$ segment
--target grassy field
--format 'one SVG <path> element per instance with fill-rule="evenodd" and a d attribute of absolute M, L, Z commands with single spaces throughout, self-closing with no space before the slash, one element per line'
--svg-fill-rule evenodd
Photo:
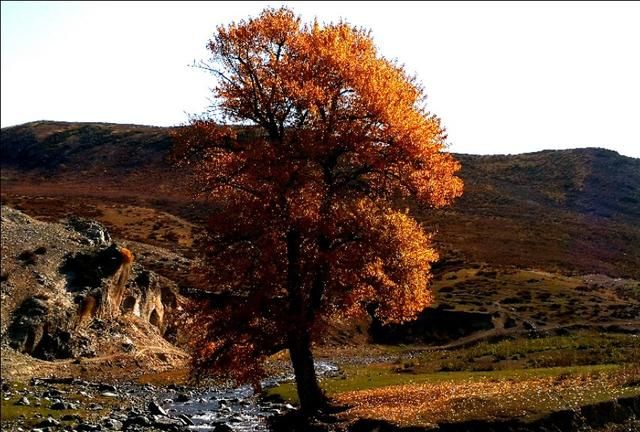
<path fill-rule="evenodd" d="M 488 420 L 514 418 L 532 420 L 551 412 L 626 396 L 640 395 L 640 338 L 635 335 L 580 332 L 574 335 L 483 342 L 470 347 L 450 350 L 435 350 L 414 346 L 392 347 L 378 347 L 368 352 L 387 360 L 370 363 L 359 363 L 353 358 L 322 352 L 321 357 L 337 359 L 342 375 L 321 380 L 322 389 L 337 403 L 349 407 L 342 415 L 345 419 L 370 418 L 390 421 L 402 425 L 426 426 L 444 421 L 450 422 L 480 419 Z M 295 403 L 297 399 L 294 383 L 286 383 L 267 391 L 267 395 Z"/>

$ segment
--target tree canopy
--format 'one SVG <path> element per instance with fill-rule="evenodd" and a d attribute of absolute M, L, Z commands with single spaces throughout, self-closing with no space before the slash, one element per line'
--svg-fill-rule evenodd
<path fill-rule="evenodd" d="M 445 133 L 438 118 L 426 110 L 424 89 L 401 66 L 380 56 L 369 32 L 342 22 L 334 24 L 303 23 L 291 10 L 267 9 L 257 17 L 218 27 L 208 46 L 212 58 L 203 65 L 215 76 L 215 118 L 200 118 L 175 132 L 176 150 L 197 175 L 201 195 L 212 202 L 202 265 L 211 291 L 234 299 L 221 305 L 214 301 L 198 307 L 194 367 L 202 373 L 225 371 L 240 381 L 257 380 L 262 374 L 261 364 L 267 355 L 284 348 L 289 348 L 303 410 L 312 412 L 325 401 L 316 383 L 310 347 L 328 323 L 364 315 L 368 309 L 384 321 L 399 322 L 413 318 L 431 303 L 429 264 L 438 258 L 430 237 L 408 212 L 394 204 L 406 198 L 426 207 L 446 206 L 462 193 L 462 182 L 456 175 L 460 165 L 445 150 Z"/>

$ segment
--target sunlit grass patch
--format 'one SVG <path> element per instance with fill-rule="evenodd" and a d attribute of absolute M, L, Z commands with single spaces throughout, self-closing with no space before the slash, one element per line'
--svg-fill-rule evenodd
<path fill-rule="evenodd" d="M 637 375 L 639 371 L 625 372 L 621 368 L 589 368 L 585 370 L 547 370 L 530 371 L 532 375 L 507 377 L 505 373 L 467 379 L 452 379 L 439 382 L 424 382 L 345 392 L 334 395 L 336 402 L 351 406 L 345 415 L 352 418 L 371 418 L 382 419 L 400 424 L 423 425 L 479 419 L 523 418 L 532 419 L 549 412 L 565 409 L 625 396 L 640 394 L 640 386 L 624 386 L 625 373 Z"/>
<path fill-rule="evenodd" d="M 446 372 L 414 374 L 397 373 L 387 364 L 363 366 L 345 366 L 344 377 L 323 380 L 321 386 L 336 403 L 352 406 L 346 415 L 352 418 L 377 418 L 404 424 L 420 425 L 440 422 L 476 419 L 523 417 L 533 417 L 549 412 L 570 407 L 612 399 L 616 397 L 640 394 L 640 373 L 639 369 L 616 365 L 605 365 L 509 370 L 482 372 Z M 296 403 L 295 385 L 288 383 L 269 390 L 268 394 Z"/>

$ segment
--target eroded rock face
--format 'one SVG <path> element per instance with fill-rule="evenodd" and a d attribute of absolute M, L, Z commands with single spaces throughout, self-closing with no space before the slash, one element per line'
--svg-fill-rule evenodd
<path fill-rule="evenodd" d="M 7 220 L 15 223 L 8 227 L 9 235 L 3 234 L 3 246 L 14 239 L 32 238 L 39 243 L 48 238 L 47 248 L 33 260 L 25 262 L 23 253 L 17 253 L 11 262 L 3 255 L 3 269 L 6 260 L 12 274 L 19 275 L 25 288 L 19 291 L 23 296 L 10 311 L 4 337 L 14 349 L 44 359 L 57 359 L 93 355 L 95 341 L 118 337 L 128 341 L 129 351 L 134 346 L 126 336 L 127 316 L 131 316 L 155 327 L 158 335 L 163 334 L 167 326 L 167 313 L 177 308 L 177 289 L 174 283 L 134 263 L 131 251 L 110 242 L 110 235 L 100 224 L 76 219 L 68 223 L 74 227 L 71 232 L 57 224 L 49 224 L 33 220 L 12 209 L 3 210 L 3 231 Z M 69 232 L 69 239 L 60 236 L 64 232 Z M 59 243 L 54 245 L 52 241 L 57 235 Z M 3 296 L 3 311 L 8 308 Z"/>
<path fill-rule="evenodd" d="M 173 289 L 156 274 L 130 262 L 128 250 L 112 244 L 112 245 L 93 254 L 81 253 L 69 256 L 60 270 L 67 275 L 68 281 L 67 290 L 77 293 L 76 301 L 79 305 L 78 314 L 78 325 L 83 325 L 93 318 L 110 319 L 126 314 L 132 314 L 145 320 L 161 330 L 165 328 L 165 303 L 170 307 L 176 307 L 176 295 Z"/>

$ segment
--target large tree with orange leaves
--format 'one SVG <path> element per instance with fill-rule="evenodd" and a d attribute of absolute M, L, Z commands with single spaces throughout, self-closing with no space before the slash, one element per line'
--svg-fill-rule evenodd
<path fill-rule="evenodd" d="M 444 149 L 445 135 L 438 119 L 425 110 L 423 89 L 401 67 L 379 55 L 369 33 L 342 22 L 328 25 L 304 24 L 289 9 L 266 9 L 259 17 L 219 27 L 208 46 L 213 58 L 204 66 L 216 76 L 215 99 L 216 119 L 197 119 L 176 133 L 177 149 L 197 174 L 202 194 L 214 203 L 208 227 L 203 263 L 210 289 L 233 300 L 199 306 L 194 362 L 197 372 L 225 372 L 242 381 L 260 378 L 262 361 L 271 353 L 288 347 L 295 374 L 301 409 L 311 413 L 324 405 L 325 400 L 315 377 L 311 345 L 329 322 L 366 314 L 366 308 L 375 305 L 375 313 L 381 320 L 397 322 L 413 318 L 431 302 L 429 265 L 437 258 L 429 236 L 407 211 L 398 211 L 393 204 L 404 197 L 433 208 L 447 205 L 462 192 L 462 181 L 455 175 L 460 166 Z"/>

